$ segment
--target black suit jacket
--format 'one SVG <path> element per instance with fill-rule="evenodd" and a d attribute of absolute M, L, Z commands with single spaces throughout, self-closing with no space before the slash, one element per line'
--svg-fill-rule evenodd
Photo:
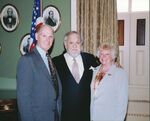
<path fill-rule="evenodd" d="M 61 108 L 61 84 L 59 79 L 58 78 L 59 92 L 59 96 L 57 101 L 56 99 L 56 95 L 54 87 L 52 82 L 51 77 L 45 64 L 41 57 L 36 48 L 34 48 L 32 53 L 22 56 L 19 60 L 17 68 L 17 96 L 18 106 L 21 117 L 21 121 L 54 121 L 54 113 L 57 108 L 58 111 L 60 116 Z"/>
<path fill-rule="evenodd" d="M 76 82 L 71 73 L 68 67 L 63 54 L 52 59 L 56 67 L 62 83 L 62 120 L 60 121 L 90 121 L 90 85 L 92 78 L 92 70 L 88 69 L 92 66 L 97 66 L 98 64 L 96 59 L 93 55 L 86 53 L 81 53 L 81 55 L 83 62 L 84 67 L 84 71 L 79 84 L 77 83 Z"/>
<path fill-rule="evenodd" d="M 16 18 L 13 16 L 4 16 L 3 19 L 4 23 L 8 28 L 12 28 L 16 23 Z"/>

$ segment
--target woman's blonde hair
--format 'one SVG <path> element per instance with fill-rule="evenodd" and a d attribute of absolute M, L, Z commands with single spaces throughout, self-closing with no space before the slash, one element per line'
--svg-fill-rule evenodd
<path fill-rule="evenodd" d="M 116 45 L 109 43 L 103 43 L 101 44 L 100 45 L 98 51 L 99 51 L 98 54 L 99 56 L 101 48 L 103 50 L 110 50 L 111 51 L 111 55 L 115 62 L 118 56 L 118 53 Z"/>

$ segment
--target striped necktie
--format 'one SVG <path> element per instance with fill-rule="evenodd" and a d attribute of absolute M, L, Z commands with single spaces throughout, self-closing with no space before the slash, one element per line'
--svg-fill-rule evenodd
<path fill-rule="evenodd" d="M 50 56 L 48 55 L 50 54 L 46 54 L 48 61 L 49 68 L 51 76 L 52 81 L 56 92 L 56 97 L 58 97 L 58 82 L 57 78 L 56 71 L 52 62 L 52 60 Z"/>

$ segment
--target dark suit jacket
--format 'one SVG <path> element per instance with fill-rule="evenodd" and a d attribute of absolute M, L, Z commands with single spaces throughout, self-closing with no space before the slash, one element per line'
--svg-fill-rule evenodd
<path fill-rule="evenodd" d="M 46 24 L 47 24 L 53 27 L 54 26 L 56 26 L 56 21 L 53 19 L 49 17 L 46 19 Z"/>
<path fill-rule="evenodd" d="M 59 111 L 59 115 L 60 115 L 61 109 L 61 87 L 60 80 L 58 80 L 59 88 L 59 96 L 57 101 L 56 99 L 56 95 L 51 78 L 45 64 L 41 57 L 36 48 L 34 48 L 32 53 L 25 55 L 21 57 L 18 63 L 17 70 L 17 96 L 18 106 L 22 121 L 54 121 L 54 113 L 56 109 Z"/>
<path fill-rule="evenodd" d="M 3 19 L 4 23 L 8 28 L 12 28 L 16 23 L 16 18 L 13 16 L 6 16 L 8 17 L 4 16 Z"/>
<path fill-rule="evenodd" d="M 60 121 L 90 121 L 90 85 L 92 78 L 92 71 L 88 69 L 92 66 L 96 66 L 99 64 L 96 62 L 96 58 L 92 55 L 87 53 L 81 53 L 82 58 L 84 67 L 84 71 L 79 84 L 77 84 L 70 71 L 68 67 L 64 57 L 63 54 L 52 59 L 56 67 L 62 83 L 62 120 Z"/>

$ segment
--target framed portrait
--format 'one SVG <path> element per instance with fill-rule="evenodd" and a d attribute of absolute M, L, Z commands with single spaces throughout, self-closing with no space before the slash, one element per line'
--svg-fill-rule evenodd
<path fill-rule="evenodd" d="M 10 32 L 14 31 L 17 27 L 19 23 L 19 15 L 18 11 L 15 6 L 11 5 L 12 4 L 8 4 L 4 6 L 1 11 L 1 15 L 0 20 L 1 20 L 1 24 L 4 29 L 5 30 L 9 32 Z"/>
<path fill-rule="evenodd" d="M 19 48 L 21 55 L 23 55 L 29 52 L 29 48 L 33 40 L 31 39 L 30 34 L 30 33 L 28 33 L 24 35 L 21 39 L 19 46 Z"/>
<path fill-rule="evenodd" d="M 43 16 L 45 23 L 49 25 L 53 28 L 54 32 L 56 32 L 60 26 L 61 22 L 61 16 L 59 11 L 55 6 L 51 5 L 50 5 L 46 7 L 45 7 L 43 11 Z"/>

